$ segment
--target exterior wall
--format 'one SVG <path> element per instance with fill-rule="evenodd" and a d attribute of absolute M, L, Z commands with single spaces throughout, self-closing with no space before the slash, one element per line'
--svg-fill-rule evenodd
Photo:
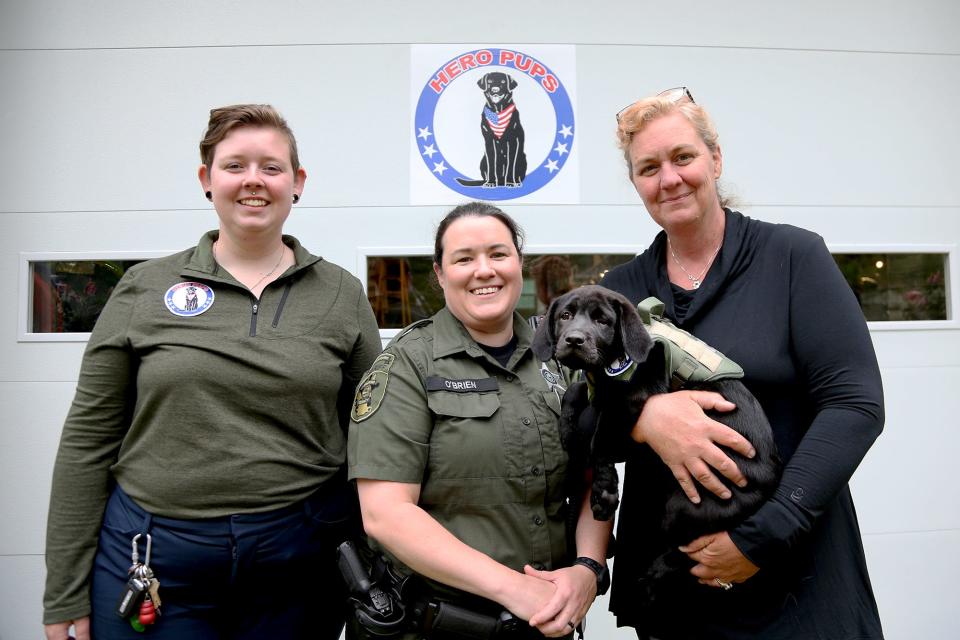
<path fill-rule="evenodd" d="M 279 107 L 294 127 L 309 176 L 303 198 L 286 225 L 311 250 L 365 277 L 364 252 L 377 247 L 426 248 L 445 206 L 409 207 L 410 86 L 408 45 L 423 43 L 551 43 L 576 45 L 581 203 L 563 206 L 503 204 L 526 227 L 530 251 L 582 248 L 640 251 L 656 231 L 627 180 L 614 141 L 614 112 L 642 95 L 684 83 L 712 113 L 722 136 L 725 181 L 751 216 L 815 229 L 834 247 L 892 248 L 933 244 L 954 251 L 950 295 L 957 300 L 957 246 L 960 241 L 960 187 L 954 172 L 960 125 L 954 113 L 960 98 L 960 6 L 950 0 L 777 3 L 688 3 L 532 1 L 505 8 L 500 20 L 465 3 L 368 1 L 359 3 L 169 1 L 139 4 L 116 0 L 82 3 L 35 0 L 0 5 L 0 83 L 5 89 L 0 108 L 0 193 L 0 298 L 9 301 L 0 321 L 0 485 L 0 639 L 40 637 L 45 519 L 52 465 L 63 419 L 74 391 L 83 342 L 19 342 L 15 308 L 26 279 L 20 272 L 21 252 L 172 251 L 189 246 L 217 222 L 196 181 L 197 147 L 209 107 L 238 102 L 270 102 Z M 960 545 L 960 491 L 949 479 L 960 437 L 951 427 L 960 411 L 960 331 L 956 319 L 935 325 L 873 331 L 887 394 L 887 429 L 852 480 L 876 595 L 888 638 L 945 637 L 955 629 L 948 611 L 960 558 L 940 551 Z M 589 614 L 592 638 L 633 638 L 615 626 L 603 598 Z"/>

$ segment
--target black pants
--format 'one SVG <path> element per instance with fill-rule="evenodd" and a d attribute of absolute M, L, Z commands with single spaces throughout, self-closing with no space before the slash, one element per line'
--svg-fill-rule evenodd
<path fill-rule="evenodd" d="M 151 516 L 117 486 L 107 504 L 94 566 L 91 595 L 93 637 L 98 639 L 151 638 L 158 640 L 212 640 L 299 639 L 336 640 L 342 631 L 346 612 L 345 591 L 336 563 L 336 545 L 351 534 L 357 515 L 354 493 L 343 483 L 332 489 L 321 489 L 303 502 L 271 512 L 200 520 L 182 520 Z M 161 614 L 144 635 L 135 631 L 129 622 L 114 613 L 131 565 L 132 539 L 138 532 L 141 563 L 146 552 L 146 533 L 152 537 L 151 567 L 160 583 Z"/>

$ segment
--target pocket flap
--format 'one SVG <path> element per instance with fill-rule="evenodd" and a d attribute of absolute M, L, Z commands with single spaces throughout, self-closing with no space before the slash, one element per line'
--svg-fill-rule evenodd
<path fill-rule="evenodd" d="M 457 393 L 446 391 L 432 391 L 428 394 L 428 406 L 435 414 L 455 417 L 472 418 L 487 418 L 493 415 L 500 407 L 500 399 L 497 393 L 490 392 L 486 393 Z"/>
<path fill-rule="evenodd" d="M 553 391 L 547 391 L 543 393 L 546 403 L 553 412 L 559 416 L 561 413 L 561 401 L 557 394 Z"/>

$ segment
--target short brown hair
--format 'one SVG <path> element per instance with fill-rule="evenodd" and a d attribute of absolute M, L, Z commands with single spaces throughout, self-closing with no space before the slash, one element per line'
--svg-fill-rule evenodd
<path fill-rule="evenodd" d="M 200 145 L 201 162 L 211 171 L 216 147 L 232 130 L 243 127 L 259 127 L 274 128 L 286 135 L 289 143 L 291 164 L 295 174 L 300 167 L 296 141 L 293 133 L 286 121 L 273 106 L 266 104 L 238 104 L 211 109 L 208 126 Z"/>

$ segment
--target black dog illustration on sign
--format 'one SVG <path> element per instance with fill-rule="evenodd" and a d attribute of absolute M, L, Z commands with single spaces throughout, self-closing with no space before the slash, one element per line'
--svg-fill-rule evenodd
<path fill-rule="evenodd" d="M 481 77 L 478 84 L 485 97 L 485 105 L 482 112 L 480 126 L 484 144 L 484 155 L 480 163 L 481 180 L 456 179 L 463 186 L 498 187 L 496 186 L 519 187 L 525 178 L 527 165 L 524 149 L 525 135 L 513 97 L 513 91 L 517 86 L 517 82 L 508 74 L 501 72 L 490 72 Z"/>

